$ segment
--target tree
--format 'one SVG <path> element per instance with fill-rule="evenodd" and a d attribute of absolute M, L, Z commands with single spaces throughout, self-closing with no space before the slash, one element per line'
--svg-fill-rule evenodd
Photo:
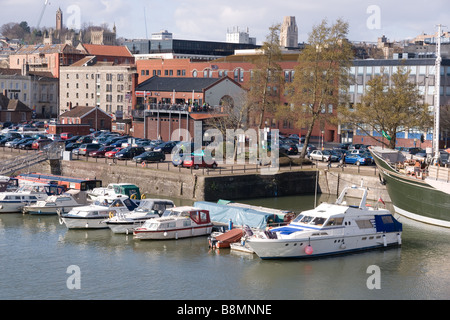
<path fill-rule="evenodd" d="M 279 38 L 280 26 L 278 23 L 269 28 L 270 31 L 265 40 L 261 48 L 261 54 L 255 59 L 255 64 L 249 84 L 248 97 L 249 111 L 258 116 L 257 123 L 258 128 L 264 128 L 264 122 L 265 114 L 274 112 L 280 103 L 280 94 L 283 90 L 283 74 L 282 69 L 278 63 L 281 59 L 281 50 Z"/>
<path fill-rule="evenodd" d="M 352 47 L 346 39 L 349 27 L 348 23 L 340 19 L 330 26 L 325 19 L 318 25 L 313 27 L 308 40 L 308 44 L 299 55 L 298 63 L 295 69 L 294 79 L 289 88 L 288 97 L 290 104 L 281 108 L 277 114 L 279 118 L 294 119 L 298 128 L 306 127 L 307 131 L 303 148 L 300 153 L 300 157 L 305 157 L 309 141 L 315 125 L 319 122 L 322 127 L 326 121 L 332 121 L 333 113 L 329 112 L 329 105 L 334 109 L 341 103 L 340 94 L 348 89 L 348 73 L 353 55 Z"/>
<path fill-rule="evenodd" d="M 404 67 L 399 67 L 395 73 L 391 75 L 391 85 L 389 85 L 389 80 L 388 76 L 383 74 L 375 76 L 369 81 L 365 93 L 362 97 L 360 102 L 352 109 L 345 107 L 340 107 L 339 112 L 342 123 L 351 123 L 366 134 L 389 148 L 394 149 L 396 144 L 396 137 L 397 133 L 413 128 L 428 128 L 432 126 L 432 118 L 428 109 L 428 105 L 423 102 L 423 98 L 420 94 L 416 84 L 408 80 L 410 72 Z"/>

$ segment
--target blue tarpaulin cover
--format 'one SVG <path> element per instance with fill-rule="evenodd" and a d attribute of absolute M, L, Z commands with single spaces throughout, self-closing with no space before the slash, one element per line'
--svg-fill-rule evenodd
<path fill-rule="evenodd" d="M 264 212 L 249 208 L 245 208 L 231 205 L 232 203 L 226 205 L 218 203 L 209 202 L 203 201 L 198 201 L 194 203 L 195 207 L 210 211 L 209 212 L 211 221 L 219 223 L 228 224 L 230 219 L 232 220 L 234 226 L 242 226 L 247 225 L 252 228 L 266 229 L 267 224 L 268 219 L 274 219 L 274 214 L 272 213 Z"/>

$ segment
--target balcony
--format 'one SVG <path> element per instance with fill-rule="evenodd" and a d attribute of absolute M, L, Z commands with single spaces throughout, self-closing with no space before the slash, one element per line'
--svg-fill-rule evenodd
<path fill-rule="evenodd" d="M 185 104 L 148 104 L 146 110 L 143 105 L 137 105 L 137 109 L 132 111 L 132 115 L 134 119 L 143 119 L 145 110 L 147 117 L 157 115 L 155 114 L 161 113 L 179 116 L 180 115 L 186 115 L 196 113 L 196 114 L 215 113 L 213 114 L 223 113 L 223 108 L 219 106 L 193 106 Z"/>

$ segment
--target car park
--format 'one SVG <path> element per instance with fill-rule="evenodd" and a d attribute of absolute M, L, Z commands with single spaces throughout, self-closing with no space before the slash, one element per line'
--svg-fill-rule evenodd
<path fill-rule="evenodd" d="M 139 155 L 145 152 L 145 149 L 142 147 L 126 147 L 118 152 L 114 155 L 115 159 L 122 160 L 126 160 L 133 159 L 134 157 Z"/>
<path fill-rule="evenodd" d="M 166 141 L 168 142 L 164 142 L 158 145 L 153 148 L 153 151 L 160 151 L 166 153 L 171 153 L 173 148 L 176 146 L 177 142 L 173 141 Z"/>
<path fill-rule="evenodd" d="M 374 161 L 370 154 L 366 152 L 367 153 L 355 154 L 351 154 L 346 156 L 345 159 L 345 163 L 349 164 L 362 165 L 368 165 L 373 164 L 373 160 Z"/>
<path fill-rule="evenodd" d="M 165 155 L 163 152 L 159 151 L 147 151 L 143 153 L 134 157 L 133 160 L 136 162 L 142 163 L 143 162 L 152 162 L 161 161 L 159 162 L 165 161 Z"/>
<path fill-rule="evenodd" d="M 54 140 L 46 138 L 44 139 L 37 139 L 33 141 L 32 145 L 32 149 L 36 150 L 40 150 L 41 149 L 45 146 L 54 142 L 52 141 Z"/>
<path fill-rule="evenodd" d="M 279 151 L 280 153 L 284 153 L 288 155 L 294 155 L 298 154 L 298 150 L 296 145 L 292 143 L 282 143 L 284 144 L 280 144 Z"/>
<path fill-rule="evenodd" d="M 312 160 L 324 161 L 324 162 L 328 161 L 328 160 L 331 155 L 331 160 L 332 162 L 336 162 L 339 161 L 339 157 L 330 150 L 314 150 L 309 154 L 309 158 Z"/>
<path fill-rule="evenodd" d="M 185 157 L 185 158 L 182 163 L 182 167 L 189 168 L 193 167 L 191 168 L 197 169 L 201 167 L 205 167 L 216 168 L 217 164 L 213 159 L 212 163 L 211 161 L 205 161 L 204 157 L 202 156 L 198 156 L 190 155 L 192 156 Z"/>
<path fill-rule="evenodd" d="M 115 147 L 114 149 L 105 153 L 105 157 L 108 158 L 109 158 L 113 159 L 116 153 L 118 152 L 122 149 L 124 148 L 120 147 Z"/>
<path fill-rule="evenodd" d="M 98 150 L 101 146 L 102 145 L 91 143 L 84 143 L 80 145 L 78 149 L 79 149 L 78 152 L 79 155 L 83 155 L 88 156 L 90 151 Z"/>
<path fill-rule="evenodd" d="M 97 150 L 91 151 L 89 152 L 89 156 L 92 157 L 100 158 L 104 158 L 106 153 L 113 150 L 116 147 L 110 146 L 103 146 Z"/>

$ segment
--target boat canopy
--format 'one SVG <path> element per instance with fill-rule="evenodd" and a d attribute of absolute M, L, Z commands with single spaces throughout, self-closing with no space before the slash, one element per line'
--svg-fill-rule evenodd
<path fill-rule="evenodd" d="M 241 207 L 228 202 L 223 202 L 217 203 L 202 201 L 196 201 L 193 206 L 203 209 L 208 210 L 210 214 L 211 221 L 218 223 L 228 224 L 230 219 L 235 226 L 243 226 L 247 225 L 251 228 L 264 229 L 267 227 L 267 223 L 271 220 L 276 223 L 279 222 L 283 222 L 283 218 L 273 213 L 257 210 L 253 207 Z"/>

